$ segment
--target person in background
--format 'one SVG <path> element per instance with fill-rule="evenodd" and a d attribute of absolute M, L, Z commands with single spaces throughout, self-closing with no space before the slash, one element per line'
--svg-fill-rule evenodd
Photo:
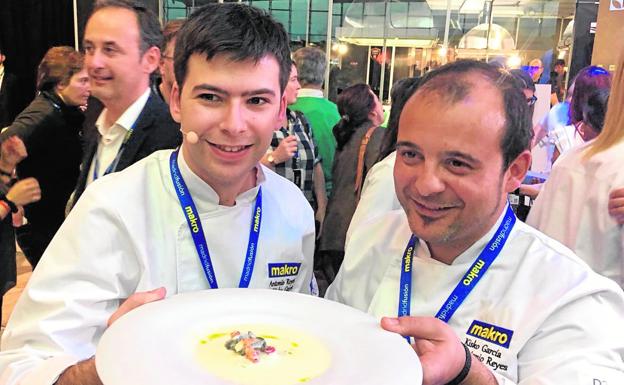
<path fill-rule="evenodd" d="M 327 213 L 320 240 L 319 250 L 321 254 L 321 261 L 327 280 L 331 283 L 342 262 L 346 235 L 348 227 L 359 200 L 363 183 L 367 173 L 377 161 L 384 131 L 378 127 L 384 120 L 382 105 L 378 98 L 366 84 L 358 84 L 346 88 L 339 96 L 337 102 L 341 118 L 333 129 L 337 144 L 337 149 L 332 172 L 334 178 L 333 191 L 329 199 Z"/>
<path fill-rule="evenodd" d="M 15 89 L 17 85 L 17 80 L 16 76 L 6 71 L 4 64 L 6 57 L 0 46 L 0 130 L 12 123 L 16 115 L 14 99 L 15 97 Z"/>
<path fill-rule="evenodd" d="M 515 218 L 507 202 L 507 194 L 516 189 L 523 179 L 531 162 L 530 146 L 532 130 L 526 98 L 507 73 L 479 61 L 459 60 L 434 70 L 422 79 L 418 89 L 405 105 L 400 118 L 394 174 L 396 191 L 403 209 L 388 213 L 355 230 L 347 244 L 344 262 L 326 297 L 382 318 L 381 327 L 406 337 L 420 358 L 425 384 L 501 385 L 624 383 L 624 334 L 619 331 L 624 318 L 624 292 L 613 282 L 595 273 L 568 249 Z"/>
<path fill-rule="evenodd" d="M 49 49 L 38 66 L 37 79 L 37 95 L 31 103 L 0 136 L 0 143 L 12 136 L 17 136 L 24 142 L 28 156 L 17 164 L 17 174 L 19 178 L 35 178 L 39 183 L 43 195 L 40 201 L 25 206 L 24 211 L 27 223 L 16 230 L 18 243 L 32 267 L 36 267 L 44 251 L 65 219 L 65 207 L 77 181 L 82 154 L 81 131 L 84 118 L 82 109 L 86 104 L 90 94 L 89 79 L 85 68 L 83 55 L 70 47 L 62 46 Z"/>
<path fill-rule="evenodd" d="M 2 338 L 0 353 L 0 382 L 4 385 L 26 384 L 49 385 L 100 385 L 94 357 L 100 338 L 109 325 L 135 307 L 179 293 L 232 287 L 283 290 L 317 294 L 313 273 L 314 215 L 300 190 L 293 184 L 259 163 L 270 143 L 273 131 L 279 128 L 284 118 L 286 103 L 283 93 L 289 78 L 291 62 L 288 35 L 284 27 L 263 10 L 239 3 L 212 3 L 198 9 L 191 15 L 178 34 L 174 61 L 176 80 L 171 97 L 171 113 L 185 131 L 181 149 L 158 151 L 122 171 L 96 181 L 85 191 L 48 248 L 15 307 Z"/>
<path fill-rule="evenodd" d="M 163 34 L 164 40 L 161 49 L 161 58 L 159 67 L 159 71 L 161 76 L 161 80 L 156 89 L 161 97 L 168 105 L 172 88 L 175 81 L 175 77 L 173 65 L 174 52 L 176 37 L 178 32 L 185 20 L 183 19 L 169 20 L 163 29 Z"/>
<path fill-rule="evenodd" d="M 624 233 L 621 226 L 609 215 L 609 196 L 611 191 L 624 185 L 624 173 L 621 166 L 621 160 L 624 153 L 624 114 L 621 110 L 621 104 L 624 100 L 624 72 L 618 69 L 610 99 L 608 89 L 600 89 L 595 91 L 586 98 L 576 111 L 581 113 L 582 120 L 577 123 L 577 129 L 588 143 L 570 150 L 556 162 L 529 215 L 527 223 L 564 244 L 571 249 L 595 271 L 613 280 L 624 288 L 624 254 L 623 245 Z"/>
<path fill-rule="evenodd" d="M 302 112 L 310 123 L 315 140 L 318 146 L 319 155 L 322 160 L 322 167 L 325 180 L 327 197 L 331 196 L 333 180 L 332 175 L 332 169 L 336 147 L 336 142 L 332 132 L 334 126 L 340 118 L 336 104 L 325 98 L 322 91 L 326 66 L 326 57 L 324 52 L 318 48 L 312 47 L 303 47 L 294 52 L 293 59 L 298 71 L 298 77 L 301 87 L 298 93 L 297 101 L 290 106 L 290 110 Z"/>
<path fill-rule="evenodd" d="M 181 142 L 180 126 L 173 121 L 167 105 L 159 96 L 150 91 L 150 76 L 157 69 L 160 62 L 160 48 L 162 44 L 162 33 L 160 24 L 154 13 L 136 0 L 98 0 L 86 24 L 83 44 L 85 55 L 85 64 L 90 77 L 92 94 L 103 104 L 104 108 L 93 125 L 84 125 L 84 155 L 73 199 L 72 206 L 76 203 L 88 185 L 103 176 L 123 169 L 158 150 L 176 148 Z"/>
<path fill-rule="evenodd" d="M 532 79 L 535 84 L 539 83 L 539 81 L 542 75 L 544 69 L 542 61 L 540 59 L 534 58 L 536 59 L 533 59 L 529 62 L 528 71 Z"/>
<path fill-rule="evenodd" d="M 535 184 L 522 184 L 517 190 L 509 194 L 509 200 L 516 215 L 522 221 L 526 220 L 526 218 L 530 209 L 530 200 L 525 200 L 525 195 L 531 197 L 533 192 L 538 193 L 540 185 Z M 516 83 L 516 86 L 522 91 L 525 96 L 529 111 L 531 117 L 534 113 L 535 103 L 538 99 L 535 95 L 536 87 L 530 75 L 522 69 L 514 69 L 509 71 Z"/>
<path fill-rule="evenodd" d="M 574 79 L 570 102 L 570 106 L 568 111 L 569 121 L 569 125 L 565 126 L 557 125 L 549 134 L 549 138 L 555 145 L 552 159 L 553 165 L 559 156 L 572 148 L 584 143 L 583 137 L 577 129 L 578 124 L 583 120 L 582 111 L 582 106 L 586 104 L 588 97 L 597 90 L 606 90 L 610 89 L 611 83 L 611 75 L 605 70 L 596 66 L 591 66 L 581 69 Z"/>
<path fill-rule="evenodd" d="M 562 102 L 564 100 L 565 82 L 566 73 L 565 68 L 565 60 L 561 59 L 557 59 L 554 64 L 553 69 L 550 75 L 551 89 L 551 106 L 555 105 Z"/>
<path fill-rule="evenodd" d="M 549 111 L 534 127 L 534 135 L 531 147 L 539 146 L 546 147 L 546 153 L 547 171 L 549 171 L 553 162 L 553 158 L 556 147 L 557 139 L 556 132 L 565 132 L 570 120 L 569 115 L 570 102 L 574 88 L 574 82 L 572 81 L 570 86 L 563 101 L 551 107 Z"/>
<path fill-rule="evenodd" d="M 273 132 L 273 136 L 270 147 L 261 161 L 265 166 L 272 168 L 275 172 L 289 180 L 299 187 L 315 212 L 315 219 L 317 223 L 317 236 L 319 236 L 325 216 L 327 204 L 324 176 L 318 151 L 310 125 L 303 113 L 287 109 L 285 118 L 281 128 Z M 292 63 L 289 81 L 284 92 L 287 105 L 293 105 L 297 99 L 297 92 L 301 88 L 298 79 L 297 67 Z"/>
<path fill-rule="evenodd" d="M 582 132 L 578 129 L 583 120 L 583 108 L 587 108 L 587 101 L 593 94 L 599 91 L 605 91 L 607 96 L 611 87 L 612 77 L 610 73 L 601 67 L 595 66 L 590 66 L 582 69 L 575 78 L 569 112 L 570 124 L 574 126 L 577 134 L 582 136 Z"/>
<path fill-rule="evenodd" d="M 607 105 L 610 93 L 610 89 L 598 89 L 590 94 L 585 104 L 581 106 L 583 119 L 576 124 L 576 129 L 579 133 L 585 142 L 591 141 L 597 137 L 602 130 L 604 123 Z"/>
<path fill-rule="evenodd" d="M 20 222 L 24 206 L 37 201 L 41 198 L 41 191 L 37 180 L 33 178 L 26 178 L 19 181 L 13 177 L 13 173 L 5 170 L 14 170 L 17 165 L 27 154 L 24 144 L 19 138 L 14 136 L 9 138 L 0 144 L 0 310 L 2 309 L 3 295 L 16 284 L 16 254 L 14 224 L 14 217 Z M 0 312 L 0 323 L 1 321 L 1 310 Z"/>
<path fill-rule="evenodd" d="M 382 214 L 402 208 L 395 193 L 393 172 L 396 156 L 396 146 L 399 118 L 403 107 L 409 98 L 416 90 L 420 81 L 420 77 L 412 77 L 399 80 L 393 85 L 391 95 L 392 103 L 387 128 L 382 139 L 378 160 L 367 173 L 360 198 L 348 228 L 345 240 L 345 244 L 349 242 L 350 234 L 358 227 L 365 224 L 370 220 Z"/>
<path fill-rule="evenodd" d="M 378 161 L 381 161 L 396 150 L 396 143 L 398 128 L 399 117 L 403 107 L 407 100 L 415 91 L 420 81 L 421 77 L 411 77 L 397 80 L 392 88 L 391 97 L 392 103 L 388 120 L 387 128 L 385 131 L 381 144 L 379 157 Z"/>
<path fill-rule="evenodd" d="M 520 88 L 525 96 L 527 104 L 529 107 L 529 111 L 532 116 L 534 108 L 537 98 L 535 94 L 536 90 L 535 84 L 531 77 L 528 73 L 521 69 L 513 69 L 509 71 L 514 78 L 517 83 L 518 88 Z"/>

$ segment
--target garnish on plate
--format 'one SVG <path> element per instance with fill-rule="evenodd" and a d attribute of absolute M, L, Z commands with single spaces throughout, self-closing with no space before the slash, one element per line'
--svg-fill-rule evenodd
<path fill-rule="evenodd" d="M 230 332 L 230 339 L 225 344 L 225 348 L 245 357 L 252 362 L 257 363 L 259 360 L 260 353 L 270 354 L 275 352 L 275 348 L 266 344 L 266 340 L 264 338 L 256 336 L 250 331 L 246 333 L 240 333 L 239 331 Z"/>

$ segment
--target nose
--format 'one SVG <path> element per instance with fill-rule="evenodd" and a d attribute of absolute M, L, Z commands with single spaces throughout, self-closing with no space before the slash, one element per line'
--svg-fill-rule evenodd
<path fill-rule="evenodd" d="M 103 56 L 100 51 L 101 50 L 96 49 L 92 49 L 85 54 L 85 64 L 88 70 L 93 70 L 104 67 L 103 66 Z"/>
<path fill-rule="evenodd" d="M 243 132 L 246 131 L 247 127 L 245 119 L 245 110 L 239 101 L 235 100 L 231 100 L 226 109 L 225 114 L 222 119 L 220 126 L 222 130 L 232 135 L 238 135 Z"/>
<path fill-rule="evenodd" d="M 445 189 L 445 183 L 439 174 L 441 171 L 436 164 L 424 162 L 417 168 L 417 175 L 413 182 L 413 186 L 419 195 L 425 197 L 434 195 L 443 192 Z"/>

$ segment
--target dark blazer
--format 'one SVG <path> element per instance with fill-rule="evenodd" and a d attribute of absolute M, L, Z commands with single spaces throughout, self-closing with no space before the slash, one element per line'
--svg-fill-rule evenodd
<path fill-rule="evenodd" d="M 15 91 L 17 83 L 17 79 L 15 75 L 5 72 L 3 80 L 0 89 L 0 130 L 5 127 L 11 124 L 17 114 L 15 110 L 15 98 L 16 96 Z"/>
<path fill-rule="evenodd" d="M 134 130 L 126 145 L 115 170 L 120 171 L 158 150 L 175 148 L 181 144 L 182 136 L 179 130 L 179 124 L 172 120 L 168 106 L 160 98 L 152 92 L 134 126 Z M 97 149 L 100 137 L 93 121 L 87 121 L 85 127 L 83 138 L 84 142 L 84 155 L 72 205 L 75 204 L 84 191 L 90 167 Z"/>
<path fill-rule="evenodd" d="M 19 179 L 34 177 L 39 183 L 42 195 L 41 200 L 25 206 L 25 213 L 31 224 L 46 232 L 50 239 L 63 222 L 66 203 L 76 185 L 81 160 L 83 156 L 79 134 L 84 120 L 84 115 L 77 107 L 67 106 L 54 92 L 44 91 L 37 95 L 27 108 L 23 110 L 9 127 L 0 136 L 0 143 L 10 136 L 18 135 L 24 142 L 28 155 L 17 167 Z"/>

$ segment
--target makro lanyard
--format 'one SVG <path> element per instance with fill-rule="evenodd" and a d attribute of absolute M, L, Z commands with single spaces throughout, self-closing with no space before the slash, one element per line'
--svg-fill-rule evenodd
<path fill-rule="evenodd" d="M 105 171 L 103 175 L 107 175 L 114 171 L 118 163 L 126 145 L 130 138 L 133 132 L 134 127 L 131 127 L 126 133 L 123 141 L 115 157 L 111 163 Z M 99 160 L 97 152 L 95 156 L 95 161 L 93 173 L 93 181 L 98 180 Z"/>
<path fill-rule="evenodd" d="M 170 165 L 171 175 L 175 190 L 188 225 L 207 280 L 212 289 L 219 288 L 211 259 L 207 243 L 203 230 L 199 215 L 190 193 L 179 170 L 177 160 L 179 150 L 175 150 L 170 157 Z M 259 187 L 256 199 L 255 206 L 252 212 L 249 240 L 245 261 L 239 284 L 239 288 L 248 288 L 253 272 L 261 224 L 262 212 L 262 191 Z"/>
<path fill-rule="evenodd" d="M 490 240 L 475 261 L 470 267 L 437 313 L 435 317 L 443 321 L 448 322 L 455 312 L 461 305 L 483 276 L 500 253 L 506 242 L 509 233 L 515 224 L 516 218 L 509 204 L 507 204 L 506 213 L 494 236 Z M 412 235 L 405 250 L 402 261 L 399 295 L 398 316 L 410 316 L 413 257 L 418 240 L 415 235 Z M 409 337 L 406 337 L 409 343 Z"/>

